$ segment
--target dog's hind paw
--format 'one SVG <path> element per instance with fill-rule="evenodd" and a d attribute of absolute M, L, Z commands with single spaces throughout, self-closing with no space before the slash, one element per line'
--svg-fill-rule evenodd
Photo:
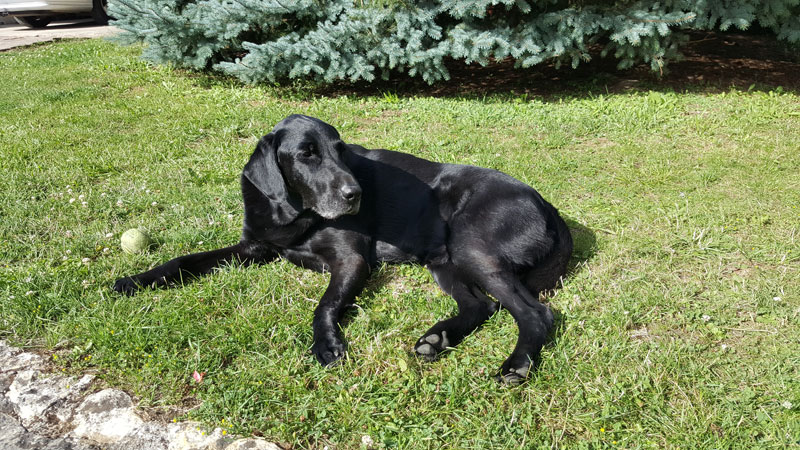
<path fill-rule="evenodd" d="M 526 381 L 527 377 L 521 375 L 514 372 L 510 372 L 506 374 L 498 374 L 494 376 L 495 381 L 505 385 L 514 386 L 518 385 Z"/>
<path fill-rule="evenodd" d="M 519 357 L 515 357 L 513 355 L 503 363 L 498 374 L 494 376 L 495 380 L 503 384 L 510 385 L 517 385 L 526 381 L 530 373 L 534 367 L 532 362 L 527 356 Z"/>
<path fill-rule="evenodd" d="M 414 353 L 428 361 L 432 361 L 438 358 L 441 353 L 447 350 L 450 343 L 447 336 L 447 331 L 441 331 L 441 333 L 435 333 L 429 334 L 420 338 L 414 348 Z"/>

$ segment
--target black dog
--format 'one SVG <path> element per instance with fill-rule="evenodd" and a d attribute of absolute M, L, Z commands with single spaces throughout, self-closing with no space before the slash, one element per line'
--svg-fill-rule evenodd
<path fill-rule="evenodd" d="M 160 286 L 204 273 L 232 260 L 247 264 L 268 262 L 280 256 L 301 267 L 331 272 L 330 283 L 314 313 L 312 352 L 323 366 L 343 358 L 345 350 L 338 323 L 342 309 L 360 293 L 372 268 L 381 262 L 413 262 L 426 265 L 440 287 L 458 302 L 458 315 L 437 323 L 416 342 L 415 353 L 431 360 L 472 332 L 498 309 L 490 295 L 511 312 L 520 329 L 516 348 L 500 368 L 500 379 L 513 384 L 525 379 L 553 324 L 552 312 L 537 300 L 540 292 L 555 287 L 565 272 L 572 250 L 572 238 L 559 213 L 532 188 L 502 172 L 471 166 L 435 163 L 406 154 L 384 150 L 370 150 L 343 142 L 335 128 L 317 119 L 294 114 L 279 123 L 272 132 L 263 137 L 244 168 L 241 183 L 244 202 L 244 220 L 241 240 L 237 245 L 213 251 L 182 256 L 146 272 L 118 280 L 112 289 L 130 295 L 143 286 Z"/>

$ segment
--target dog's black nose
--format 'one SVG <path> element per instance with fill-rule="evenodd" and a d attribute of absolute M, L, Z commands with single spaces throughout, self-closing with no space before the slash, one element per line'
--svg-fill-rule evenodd
<path fill-rule="evenodd" d="M 345 200 L 352 201 L 359 199 L 361 194 L 361 190 L 360 186 L 356 185 L 344 185 L 340 190 L 341 194 Z"/>

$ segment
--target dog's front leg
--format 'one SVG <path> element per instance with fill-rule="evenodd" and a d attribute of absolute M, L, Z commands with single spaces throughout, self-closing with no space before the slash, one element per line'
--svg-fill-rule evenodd
<path fill-rule="evenodd" d="M 313 326 L 314 343 L 311 351 L 322 365 L 328 365 L 337 361 L 344 356 L 346 346 L 342 338 L 339 323 L 342 311 L 346 305 L 354 301 L 356 295 L 362 290 L 369 273 L 369 267 L 362 255 L 356 255 L 337 261 L 335 265 L 330 267 L 331 275 L 330 283 L 318 305 L 314 313 Z"/>
<path fill-rule="evenodd" d="M 145 272 L 117 280 L 113 286 L 113 290 L 130 296 L 143 287 L 156 287 L 209 273 L 215 268 L 233 261 L 238 261 L 245 265 L 264 262 L 278 257 L 276 253 L 257 242 L 241 241 L 237 245 L 215 250 L 187 255 L 176 258 Z"/>

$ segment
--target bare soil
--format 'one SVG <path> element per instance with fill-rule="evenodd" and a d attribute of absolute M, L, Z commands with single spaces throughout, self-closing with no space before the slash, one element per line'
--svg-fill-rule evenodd
<path fill-rule="evenodd" d="M 405 95 L 476 97 L 494 94 L 545 96 L 581 95 L 589 91 L 597 94 L 605 92 L 623 92 L 629 90 L 651 89 L 720 91 L 733 88 L 744 89 L 771 89 L 779 86 L 788 91 L 800 92 L 800 48 L 792 48 L 763 32 L 742 33 L 694 32 L 682 49 L 685 60 L 670 63 L 665 73 L 660 76 L 652 71 L 647 64 L 624 70 L 616 70 L 616 59 L 600 57 L 598 48 L 591 61 L 573 69 L 566 65 L 557 70 L 553 64 L 542 64 L 526 69 L 515 69 L 512 60 L 499 61 L 485 66 L 477 64 L 466 65 L 457 61 L 448 61 L 446 65 L 451 75 L 450 81 L 429 85 L 420 78 L 395 73 L 390 81 L 380 81 L 373 83 L 340 83 L 318 88 L 319 95 L 373 95 L 388 92 Z"/>

